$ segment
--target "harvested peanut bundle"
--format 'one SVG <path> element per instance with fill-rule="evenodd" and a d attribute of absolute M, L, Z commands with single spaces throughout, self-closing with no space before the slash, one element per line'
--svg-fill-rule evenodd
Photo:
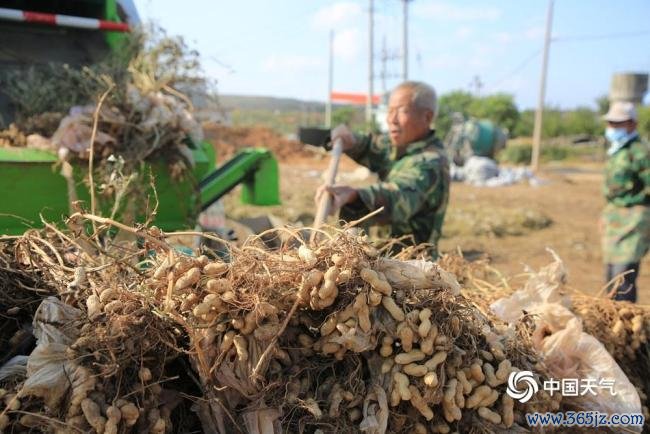
<path fill-rule="evenodd" d="M 650 359 L 647 355 L 650 350 L 650 309 L 646 306 L 602 298 L 598 298 L 577 294 L 572 297 L 573 312 L 582 320 L 583 330 L 597 338 L 605 347 L 628 377 L 637 390 L 641 399 L 644 413 L 650 414 L 647 404 L 647 398 L 650 394 L 650 378 L 647 374 L 650 370 Z M 646 417 L 645 429 L 650 431 L 650 420 Z"/>
<path fill-rule="evenodd" d="M 77 254 L 69 265 L 61 266 L 41 246 L 44 241 L 63 252 L 79 250 L 80 242 L 70 243 L 51 228 L 40 235 L 35 232 L 17 240 L 12 251 L 30 255 L 21 261 L 52 282 L 52 291 L 80 312 L 65 358 L 75 364 L 72 385 L 55 405 L 45 408 L 37 395 L 27 395 L 11 405 L 62 422 L 81 432 L 172 432 L 183 429 L 183 414 L 194 413 L 194 431 L 204 423 L 220 433 L 229 432 L 230 416 L 239 427 L 279 424 L 283 431 L 357 432 L 371 425 L 380 433 L 466 432 L 474 428 L 499 431 L 523 422 L 522 415 L 532 407 L 513 402 L 505 393 L 508 376 L 515 370 L 532 370 L 541 382 L 546 374 L 523 329 L 512 330 L 500 326 L 473 305 L 434 263 L 428 273 L 419 273 L 411 264 L 394 259 L 387 260 L 362 237 L 337 229 L 312 246 L 291 229 L 281 229 L 289 239 L 301 239 L 299 246 L 268 250 L 254 239 L 231 251 L 228 264 L 209 254 L 192 257 L 176 253 L 163 239 L 159 230 L 133 229 L 146 243 L 139 248 L 146 257 L 143 270 L 110 256 Z M 559 402 L 543 395 L 535 400 L 535 410 L 557 409 Z M 9 427 L 19 426 L 22 415 L 14 408 L 0 422 Z M 81 266 L 87 279 L 71 294 L 68 284 Z M 639 327 L 638 320 L 629 319 L 630 327 Z M 24 424 L 37 423 L 25 417 Z"/>

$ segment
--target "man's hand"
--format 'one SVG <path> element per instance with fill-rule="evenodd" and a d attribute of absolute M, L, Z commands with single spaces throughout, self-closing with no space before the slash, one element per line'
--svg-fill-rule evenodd
<path fill-rule="evenodd" d="M 354 202 L 358 197 L 358 193 L 356 189 L 348 186 L 330 186 L 322 185 L 316 190 L 315 201 L 317 205 L 325 194 L 330 193 L 333 199 L 329 215 L 332 215 L 339 211 L 344 205 Z"/>
<path fill-rule="evenodd" d="M 355 137 L 349 128 L 345 124 L 341 124 L 331 130 L 331 140 L 333 144 L 337 139 L 341 139 L 343 144 L 342 148 L 343 152 L 349 151 L 355 146 L 357 142 Z"/>

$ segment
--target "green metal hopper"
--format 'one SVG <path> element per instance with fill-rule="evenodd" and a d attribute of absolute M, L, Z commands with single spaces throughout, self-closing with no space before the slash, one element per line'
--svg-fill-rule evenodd
<path fill-rule="evenodd" d="M 159 205 L 154 224 L 166 231 L 171 231 L 194 227 L 199 213 L 237 185 L 242 184 L 242 202 L 257 205 L 279 205 L 279 183 L 277 162 L 269 151 L 261 148 L 244 149 L 220 167 L 216 169 L 214 149 L 211 144 L 204 142 L 193 149 L 195 164 L 190 174 L 181 181 L 172 179 L 165 163 L 161 161 L 152 163 L 146 167 L 153 175 Z M 29 228 L 42 226 L 41 215 L 46 221 L 59 222 L 69 214 L 69 202 L 67 181 L 60 173 L 57 157 L 53 152 L 24 148 L 0 148 L 0 234 L 20 234 Z M 87 166 L 81 162 L 74 165 L 75 188 L 78 199 L 83 200 L 89 207 L 90 195 L 86 184 Z M 154 193 L 150 190 L 148 207 L 151 211 L 154 206 Z M 101 210 L 103 215 L 108 215 L 110 210 Z"/>

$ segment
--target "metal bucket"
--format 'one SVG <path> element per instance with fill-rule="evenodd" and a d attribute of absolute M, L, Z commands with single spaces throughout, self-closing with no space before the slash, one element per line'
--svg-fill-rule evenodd
<path fill-rule="evenodd" d="M 621 101 L 632 102 L 636 104 L 641 104 L 645 94 L 648 89 L 648 74 L 644 73 L 620 73 L 612 75 L 609 97 L 610 102 Z"/>

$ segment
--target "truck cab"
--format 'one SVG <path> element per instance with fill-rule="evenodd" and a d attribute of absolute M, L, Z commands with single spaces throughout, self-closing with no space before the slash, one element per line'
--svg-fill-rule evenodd
<path fill-rule="evenodd" d="M 28 0 L 0 0 L 0 71 L 24 70 L 39 64 L 57 63 L 78 66 L 94 63 L 102 58 L 112 49 L 117 47 L 124 35 L 123 31 L 103 31 L 99 28 L 92 28 L 94 22 L 113 23 L 122 23 L 131 26 L 139 24 L 139 18 L 132 0 L 58 0 L 50 1 Z M 0 86 L 0 127 L 9 125 L 15 117 L 9 99 Z"/>
<path fill-rule="evenodd" d="M 95 63 L 112 50 L 118 50 L 131 25 L 138 24 L 139 19 L 131 0 L 61 0 L 48 1 L 28 0 L 0 0 L 0 71 L 26 71 L 31 67 L 53 63 L 78 67 Z M 192 163 L 188 175 L 179 180 L 172 177 L 163 159 L 147 161 L 147 168 L 155 180 L 155 191 L 149 191 L 147 196 L 159 200 L 154 223 L 166 232 L 194 227 L 201 212 L 207 210 L 225 194 L 241 184 L 241 202 L 258 205 L 279 205 L 279 187 L 277 162 L 271 153 L 264 149 L 245 149 L 219 167 L 216 166 L 216 154 L 212 145 L 206 142 L 195 143 L 188 139 Z M 55 222 L 71 212 L 72 197 L 88 202 L 90 194 L 85 179 L 89 165 L 82 161 L 73 161 L 73 176 L 66 180 L 56 169 L 59 158 L 55 152 L 26 147 L 0 147 L 0 198 L 0 234 L 20 234 L 28 228 L 42 226 L 41 218 Z M 14 119 L 14 109 L 0 84 L 0 130 Z M 108 215 L 110 209 L 100 210 L 103 215 Z"/>

